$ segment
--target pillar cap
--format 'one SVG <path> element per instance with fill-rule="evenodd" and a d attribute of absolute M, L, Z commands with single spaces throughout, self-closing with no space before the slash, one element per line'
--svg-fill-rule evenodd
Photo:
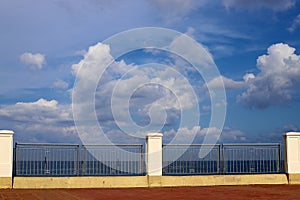
<path fill-rule="evenodd" d="M 0 134 L 6 134 L 13 135 L 15 133 L 13 131 L 9 130 L 0 130 Z"/>
<path fill-rule="evenodd" d="M 164 135 L 161 133 L 148 133 L 146 136 L 147 138 L 152 137 L 161 137 Z"/>
<path fill-rule="evenodd" d="M 300 136 L 300 132 L 288 132 L 282 135 L 286 136 Z"/>

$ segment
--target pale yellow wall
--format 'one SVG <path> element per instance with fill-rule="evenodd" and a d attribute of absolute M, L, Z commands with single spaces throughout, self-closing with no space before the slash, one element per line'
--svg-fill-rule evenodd
<path fill-rule="evenodd" d="M 161 182 L 163 187 L 164 186 L 204 186 L 227 185 L 240 185 L 263 184 L 288 184 L 288 182 L 287 178 L 285 174 L 266 174 L 262 175 L 224 175 L 202 176 L 183 176 L 179 177 L 175 176 L 163 176 Z"/>
<path fill-rule="evenodd" d="M 0 189 L 5 189 L 12 188 L 12 178 L 10 177 L 0 177 Z"/>
<path fill-rule="evenodd" d="M 14 177 L 14 188 L 122 188 L 147 187 L 148 185 L 146 176 L 139 176 L 121 177 L 117 176 L 115 177 L 112 176 L 108 177 Z"/>
<path fill-rule="evenodd" d="M 300 184 L 300 174 L 288 174 L 288 178 L 289 184 Z"/>
<path fill-rule="evenodd" d="M 100 177 L 14 177 L 14 188 L 123 188 L 146 187 L 169 187 L 192 186 L 204 186 L 227 185 L 239 185 L 262 184 L 288 184 L 288 180 L 286 174 L 266 174 L 262 175 L 220 175 L 198 176 L 134 176 L 122 177 L 118 176 Z"/>

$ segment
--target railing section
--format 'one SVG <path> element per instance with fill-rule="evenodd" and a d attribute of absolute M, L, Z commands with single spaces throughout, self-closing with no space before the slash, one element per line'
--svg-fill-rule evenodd
<path fill-rule="evenodd" d="M 14 159 L 14 175 L 19 176 L 94 176 L 107 175 L 111 176 L 118 175 L 145 175 L 146 173 L 144 145 L 91 145 L 57 144 L 21 144 L 17 143 L 15 146 Z M 283 169 L 280 144 L 223 144 L 209 145 L 205 144 L 199 145 L 186 145 L 182 144 L 174 145 L 163 145 L 163 175 L 195 175 L 218 174 L 240 174 L 263 173 L 282 173 Z"/>
<path fill-rule="evenodd" d="M 15 175 L 20 176 L 72 176 L 77 175 L 79 171 L 78 160 L 78 153 L 79 145 L 67 144 L 59 144 L 61 145 L 53 144 L 16 144 L 15 149 Z"/>
<path fill-rule="evenodd" d="M 70 144 L 21 144 L 17 143 L 15 146 L 14 175 L 19 176 L 85 176 L 108 175 L 145 175 L 145 170 L 144 149 L 143 145 L 87 145 L 83 146 Z"/>
<path fill-rule="evenodd" d="M 87 175 L 91 176 L 96 175 L 141 175 L 145 174 L 145 169 L 144 150 L 143 145 L 85 145 L 81 150 L 81 175 Z"/>
<path fill-rule="evenodd" d="M 232 174 L 257 173 L 278 173 L 283 172 L 281 157 L 281 151 L 280 144 L 225 144 L 222 146 L 223 168 L 223 172 L 228 174 Z"/>
<path fill-rule="evenodd" d="M 216 174 L 220 173 L 220 145 L 163 145 L 163 175 L 180 175 L 184 174 L 188 175 L 197 174 Z M 202 151 L 205 155 L 200 155 Z"/>
<path fill-rule="evenodd" d="M 281 151 L 280 144 L 240 144 L 206 145 L 164 145 L 163 152 L 163 175 L 195 175 L 218 174 L 254 174 L 277 173 L 283 173 L 283 162 L 281 159 Z"/>

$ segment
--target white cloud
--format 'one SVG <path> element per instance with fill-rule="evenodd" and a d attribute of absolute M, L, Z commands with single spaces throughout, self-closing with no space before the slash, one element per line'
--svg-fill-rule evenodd
<path fill-rule="evenodd" d="M 93 73 L 97 71 L 97 69 L 101 68 L 101 70 L 104 70 L 107 64 L 108 64 L 112 61 L 112 57 L 110 54 L 110 47 L 107 45 L 100 43 L 95 44 L 97 45 L 90 46 L 88 51 L 84 54 L 84 59 L 83 59 L 77 64 L 72 65 L 72 71 L 75 76 L 80 79 L 80 78 L 84 78 L 92 76 L 91 78 L 95 78 L 96 75 Z M 80 69 L 80 73 L 78 73 L 79 71 Z"/>
<path fill-rule="evenodd" d="M 228 143 L 237 142 L 241 142 L 246 141 L 247 138 L 245 133 L 239 130 L 233 129 L 229 127 L 224 127 L 223 131 L 222 129 L 221 139 L 220 137 L 220 142 L 230 142 Z"/>
<path fill-rule="evenodd" d="M 222 131 L 221 135 L 219 134 L 220 130 L 218 128 L 214 127 L 210 127 L 208 128 L 204 128 L 199 131 L 199 136 L 198 140 L 202 138 L 207 134 L 213 135 L 212 136 L 216 139 L 218 139 L 218 143 L 229 142 L 241 142 L 246 140 L 246 134 L 239 130 L 233 129 L 229 127 L 225 127 L 220 131 Z"/>
<path fill-rule="evenodd" d="M 279 43 L 270 46 L 266 55 L 260 56 L 257 60 L 257 67 L 260 71 L 256 76 L 252 73 L 248 73 L 243 76 L 243 81 L 236 81 L 223 76 L 218 77 L 210 81 L 207 85 L 212 88 L 222 88 L 223 84 L 228 89 L 240 89 L 244 88 L 247 90 L 237 97 L 237 101 L 250 108 L 265 108 L 272 105 L 281 105 L 293 100 L 295 95 L 300 85 L 300 56 L 295 53 L 295 49 L 286 44 Z"/>
<path fill-rule="evenodd" d="M 242 81 L 235 81 L 229 78 L 222 76 L 221 76 L 214 78 L 214 79 L 207 83 L 207 87 L 214 89 L 221 89 L 225 87 L 225 88 L 230 89 L 239 89 L 244 87 L 245 85 L 246 84 Z"/>
<path fill-rule="evenodd" d="M 34 102 L 19 102 L 13 105 L 11 105 L 5 106 L 0 109 L 0 116 L 4 117 L 18 121 L 25 122 L 48 123 L 53 123 L 63 121 L 70 121 L 72 120 L 72 116 L 70 108 L 70 106 L 65 106 L 59 105 L 57 101 L 55 100 L 51 100 L 49 101 L 44 99 L 40 99 Z"/>
<path fill-rule="evenodd" d="M 218 128 L 214 127 L 210 127 L 208 128 L 204 128 L 200 130 L 198 134 L 203 137 L 206 135 L 209 135 L 215 137 L 215 139 L 219 139 L 220 133 L 219 135 L 220 131 Z"/>
<path fill-rule="evenodd" d="M 148 127 L 160 130 L 161 126 L 166 122 L 167 123 L 175 117 L 172 114 L 177 111 L 194 108 L 197 102 L 197 97 L 192 93 L 188 81 L 175 73 L 173 69 L 168 67 L 164 69 L 157 70 L 150 68 L 137 68 L 126 74 L 130 77 L 122 79 L 109 81 L 98 88 L 98 92 L 97 95 L 99 104 L 99 113 L 110 113 L 110 109 L 114 110 L 114 119 L 120 124 L 126 126 L 133 127 L 131 123 L 131 116 L 128 116 L 128 109 L 134 110 L 138 108 L 137 114 L 141 120 L 147 119 L 149 116 L 151 119 L 151 126 Z M 104 99 L 112 100 L 112 105 L 110 105 L 110 101 Z M 102 103 L 107 101 L 107 104 Z"/>
<path fill-rule="evenodd" d="M 86 101 L 90 95 L 92 100 L 96 93 L 96 110 L 101 126 L 107 126 L 104 128 L 109 128 L 116 121 L 119 126 L 128 127 L 134 130 L 134 125 L 128 112 L 128 110 L 134 111 L 142 123 L 153 115 L 150 121 L 154 127 L 159 126 L 166 120 L 167 124 L 175 118 L 174 114 L 177 110 L 193 108 L 197 103 L 198 99 L 194 94 L 188 81 L 172 66 L 155 66 L 150 65 L 141 67 L 127 64 L 123 61 L 119 61 L 107 66 L 112 60 L 110 53 L 110 46 L 99 43 L 90 47 L 84 58 L 77 64 L 73 65 L 73 74 L 77 76 L 76 92 L 73 89 L 73 97 L 77 98 L 75 112 L 78 112 L 78 116 L 82 117 L 86 120 L 92 119 L 91 113 L 94 113 L 95 106 L 90 106 L 91 110 L 87 110 L 86 106 L 95 103 Z M 168 117 L 165 119 L 163 113 L 167 113 Z M 133 130 L 129 134 L 135 134 Z M 153 129 L 152 125 L 148 127 Z"/>
<path fill-rule="evenodd" d="M 292 24 L 288 29 L 289 32 L 294 32 L 300 25 L 300 15 L 299 13 L 295 19 L 294 19 Z"/>
<path fill-rule="evenodd" d="M 110 46 L 100 43 L 96 44 L 96 45 L 89 47 L 88 51 L 84 55 L 84 57 L 79 63 L 72 65 L 72 72 L 75 77 L 76 75 L 76 81 L 73 89 L 72 90 L 72 97 L 73 111 L 75 122 L 79 118 L 88 121 L 94 121 L 94 117 L 95 107 L 94 103 L 95 95 L 99 79 L 107 66 L 113 59 L 110 53 Z M 109 102 L 107 100 L 100 104 L 101 105 L 109 106 L 105 103 Z M 110 77 L 104 76 L 109 80 L 110 80 Z M 91 127 L 91 129 L 95 129 L 95 127 Z M 104 111 L 105 114 L 108 113 Z"/>
<path fill-rule="evenodd" d="M 191 128 L 184 127 L 180 127 L 177 131 L 173 129 L 166 131 L 163 133 L 165 142 L 169 142 L 176 136 L 178 137 L 178 141 L 179 141 L 184 144 L 188 140 L 184 138 L 191 137 L 195 137 L 195 141 L 194 142 L 198 143 L 202 143 L 205 136 L 209 135 L 210 139 L 213 139 L 217 141 L 217 143 L 230 142 L 230 143 L 235 142 L 242 142 L 246 140 L 246 134 L 239 130 L 230 128 L 231 127 L 224 127 L 220 136 L 220 131 L 218 128 L 214 127 L 201 128 L 200 126 L 195 126 Z"/>
<path fill-rule="evenodd" d="M 12 129 L 16 132 L 16 138 L 24 142 L 78 142 L 77 137 L 77 133 L 73 121 L 71 109 L 71 105 L 61 105 L 55 100 L 50 100 L 40 99 L 34 102 L 19 102 L 13 105 L 8 105 L 0 107 L 0 118 L 4 121 L 14 121 Z"/>
<path fill-rule="evenodd" d="M 224 5 L 227 9 L 232 7 L 236 8 L 253 9 L 257 9 L 264 8 L 271 9 L 275 11 L 283 11 L 289 9 L 295 5 L 296 1 L 294 0 L 222 0 Z"/>
<path fill-rule="evenodd" d="M 255 75 L 252 73 L 248 73 L 244 75 L 243 78 L 245 82 L 248 82 L 255 78 Z"/>
<path fill-rule="evenodd" d="M 20 56 L 20 61 L 24 64 L 30 67 L 30 69 L 34 70 L 38 69 L 42 69 L 42 68 L 46 61 L 45 59 L 45 55 L 39 53 L 35 54 L 29 53 L 25 53 Z"/>
<path fill-rule="evenodd" d="M 242 95 L 238 96 L 238 101 L 241 102 L 248 107 L 265 108 L 271 105 L 280 105 L 293 100 L 293 96 L 297 88 L 300 84 L 300 56 L 295 53 L 295 49 L 286 44 L 279 43 L 272 45 L 268 48 L 268 54 L 260 56 L 257 60 L 257 66 L 260 71 L 255 77 L 253 74 L 249 74 L 243 77 L 247 82 L 247 89 Z"/>
<path fill-rule="evenodd" d="M 58 80 L 54 82 L 54 87 L 56 88 L 63 89 L 67 89 L 69 85 L 68 83 L 62 80 Z"/>
<path fill-rule="evenodd" d="M 190 144 L 196 136 L 200 133 L 201 127 L 199 126 L 195 126 L 190 128 L 186 127 L 181 127 L 176 130 L 173 129 L 166 131 L 163 132 L 163 137 L 164 143 L 169 143 L 172 141 L 173 144 Z"/>

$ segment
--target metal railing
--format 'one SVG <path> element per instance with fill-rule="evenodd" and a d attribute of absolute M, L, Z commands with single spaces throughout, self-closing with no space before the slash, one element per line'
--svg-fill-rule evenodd
<path fill-rule="evenodd" d="M 81 147 L 81 175 L 87 175 L 91 176 L 96 175 L 141 175 L 145 174 L 145 170 L 144 151 L 143 145 L 86 145 Z"/>
<path fill-rule="evenodd" d="M 163 175 L 180 175 L 184 174 L 188 175 L 197 174 L 218 174 L 220 171 L 220 145 L 163 145 Z M 202 152 L 208 150 L 208 154 L 203 157 L 199 154 L 200 152 L 200 148 Z"/>
<path fill-rule="evenodd" d="M 217 144 L 215 145 L 164 145 L 163 152 L 163 175 L 194 175 L 217 174 L 248 174 L 283 173 L 283 162 L 281 159 L 281 148 L 280 144 L 222 144 L 224 145 Z M 204 152 L 204 154 L 201 157 L 201 152 Z"/>
<path fill-rule="evenodd" d="M 280 144 L 223 144 L 222 146 L 223 168 L 223 172 L 229 174 L 233 174 L 240 173 L 238 174 L 249 173 L 278 173 L 282 172 L 281 155 L 281 151 Z"/>
<path fill-rule="evenodd" d="M 146 175 L 146 170 L 144 145 L 88 145 L 66 144 L 24 144 L 16 143 L 14 154 L 14 176 L 96 176 L 107 175 L 111 176 L 118 175 Z M 196 175 L 219 174 L 242 174 L 283 173 L 283 164 L 280 144 L 233 144 L 199 145 L 195 144 L 191 145 L 177 144 L 179 145 L 163 145 L 163 175 Z"/>
<path fill-rule="evenodd" d="M 34 175 L 39 176 L 59 176 L 66 175 L 70 176 L 77 175 L 79 171 L 78 160 L 78 151 L 79 145 L 69 144 L 16 144 L 15 149 L 15 175 L 20 176 L 30 176 Z"/>
<path fill-rule="evenodd" d="M 143 145 L 90 145 L 82 146 L 75 144 L 24 144 L 16 143 L 14 157 L 14 176 L 77 176 L 110 175 L 145 175 L 145 170 L 144 149 Z"/>

